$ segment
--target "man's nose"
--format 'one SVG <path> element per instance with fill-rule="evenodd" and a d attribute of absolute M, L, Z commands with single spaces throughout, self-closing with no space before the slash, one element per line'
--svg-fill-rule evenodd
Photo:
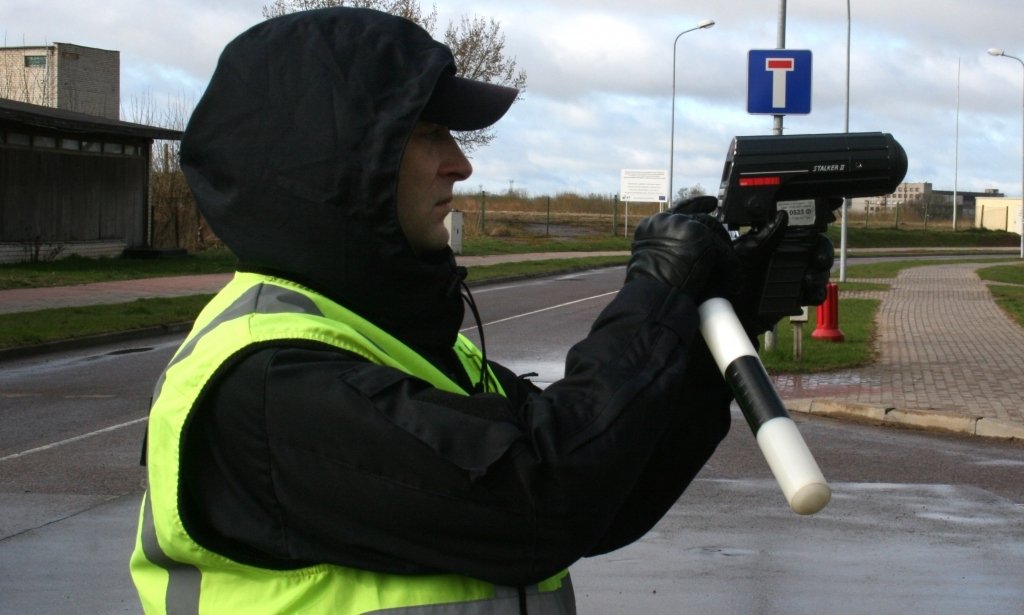
<path fill-rule="evenodd" d="M 449 143 L 444 161 L 439 171 L 441 175 L 452 178 L 455 181 L 462 181 L 467 179 L 471 176 L 473 169 L 471 164 L 454 138 L 455 137 L 449 136 Z"/>

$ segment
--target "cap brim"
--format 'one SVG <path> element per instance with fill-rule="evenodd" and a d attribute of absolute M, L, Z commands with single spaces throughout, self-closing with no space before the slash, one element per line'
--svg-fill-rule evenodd
<path fill-rule="evenodd" d="M 454 131 L 467 131 L 484 129 L 494 124 L 506 113 L 519 94 L 518 89 L 460 77 L 445 72 L 439 78 L 430 99 L 420 115 L 420 119 L 445 126 Z"/>

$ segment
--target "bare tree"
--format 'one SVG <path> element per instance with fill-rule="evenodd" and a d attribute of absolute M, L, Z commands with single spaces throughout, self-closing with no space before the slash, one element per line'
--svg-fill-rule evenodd
<path fill-rule="evenodd" d="M 196 251 L 205 249 L 215 244 L 216 240 L 196 205 L 181 169 L 179 155 L 181 141 L 167 140 L 156 140 L 152 147 L 150 173 L 150 189 L 151 217 L 153 224 L 152 243 L 154 247 L 164 248 L 171 247 Z M 196 101 L 183 94 L 169 98 L 164 105 L 159 105 L 150 92 L 132 97 L 124 110 L 125 116 L 132 122 L 183 131 Z"/>
<path fill-rule="evenodd" d="M 431 12 L 424 16 L 420 6 L 418 0 L 275 0 L 262 8 L 263 17 L 267 19 L 280 16 L 294 12 L 342 6 L 348 6 L 358 8 L 370 8 L 406 18 L 420 25 L 433 35 L 435 30 L 437 17 L 437 8 L 433 6 Z"/>
<path fill-rule="evenodd" d="M 460 76 L 525 90 L 527 78 L 525 71 L 518 68 L 515 59 L 505 54 L 505 38 L 499 22 L 493 19 L 463 16 L 458 23 L 449 23 L 444 34 L 444 41 L 452 50 Z M 424 15 L 418 0 L 275 0 L 270 4 L 264 6 L 261 13 L 267 19 L 298 11 L 341 6 L 375 9 L 406 18 L 420 25 L 435 37 L 437 14 L 436 4 Z M 470 152 L 491 142 L 495 136 L 493 129 L 455 133 L 456 139 L 466 152 Z"/>
<path fill-rule="evenodd" d="M 458 24 L 449 23 L 443 42 L 451 48 L 461 75 L 468 78 L 517 88 L 522 92 L 526 86 L 526 72 L 517 68 L 516 60 L 505 55 L 505 37 L 498 22 L 492 18 L 485 19 L 475 16 L 471 18 L 463 16 Z M 487 145 L 494 139 L 494 131 L 489 129 L 458 133 L 456 137 L 462 147 L 468 151 Z"/>
<path fill-rule="evenodd" d="M 689 187 L 684 187 L 677 190 L 676 196 L 676 200 L 679 201 L 692 197 L 703 196 L 707 194 L 703 186 L 699 183 Z"/>

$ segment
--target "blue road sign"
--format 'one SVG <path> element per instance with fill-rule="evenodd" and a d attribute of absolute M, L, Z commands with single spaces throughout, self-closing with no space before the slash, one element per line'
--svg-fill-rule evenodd
<path fill-rule="evenodd" d="M 810 50 L 773 49 L 775 50 L 749 50 L 748 55 L 748 113 L 780 115 L 789 114 L 810 114 L 811 105 L 812 54 Z"/>

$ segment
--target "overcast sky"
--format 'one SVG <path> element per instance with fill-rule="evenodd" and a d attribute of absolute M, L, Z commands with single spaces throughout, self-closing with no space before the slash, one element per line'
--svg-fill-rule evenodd
<path fill-rule="evenodd" d="M 620 169 L 669 169 L 673 39 L 706 18 L 717 22 L 713 28 L 686 33 L 678 41 L 674 161 L 676 189 L 699 184 L 712 194 L 716 192 L 728 144 L 734 135 L 771 134 L 772 116 L 747 114 L 747 51 L 776 48 L 780 11 L 779 0 L 544 0 L 475 1 L 438 0 L 439 28 L 464 14 L 496 18 L 506 34 L 506 51 L 529 76 L 525 96 L 498 125 L 495 143 L 473 154 L 474 174 L 464 189 L 498 192 L 513 188 L 535 195 L 569 192 L 611 194 L 618 192 Z M 890 131 L 906 148 L 910 163 L 906 181 L 929 181 L 938 189 L 972 191 L 995 188 L 1015 197 L 1021 194 L 1023 69 L 1018 61 L 985 53 L 992 46 L 1024 58 L 1024 4 L 1019 0 L 852 0 L 852 20 L 849 131 Z M 7 47 L 65 42 L 121 51 L 122 115 L 126 120 L 131 100 L 194 102 L 201 94 L 225 43 L 261 18 L 262 0 L 0 0 L 0 35 Z M 799 0 L 786 2 L 786 48 L 813 52 L 812 113 L 785 116 L 786 134 L 843 132 L 845 118 L 847 5 L 843 0 Z"/>

